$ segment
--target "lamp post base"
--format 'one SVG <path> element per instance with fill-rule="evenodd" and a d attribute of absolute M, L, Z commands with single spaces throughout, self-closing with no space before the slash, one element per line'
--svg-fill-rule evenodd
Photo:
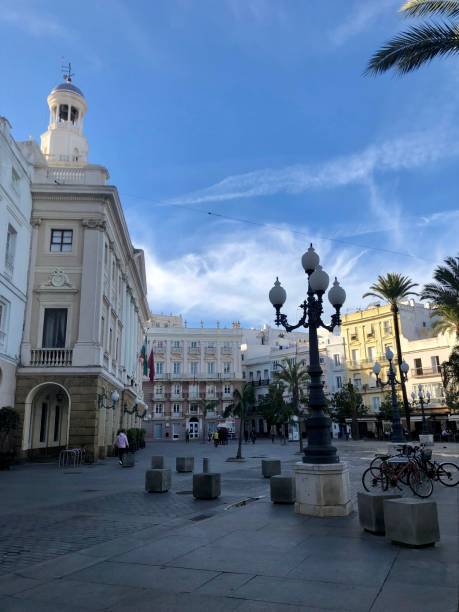
<path fill-rule="evenodd" d="M 301 514 L 309 516 L 325 517 L 346 516 L 352 512 L 353 508 L 348 467 L 346 463 L 321 464 L 297 463 L 295 467 L 295 475 L 296 495 L 295 512 Z"/>

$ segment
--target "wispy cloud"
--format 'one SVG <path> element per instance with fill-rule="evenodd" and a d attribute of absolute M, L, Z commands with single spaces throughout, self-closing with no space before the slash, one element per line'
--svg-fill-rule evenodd
<path fill-rule="evenodd" d="M 39 14 L 33 11 L 30 6 L 23 10 L 16 8 L 11 8 L 3 6 L 0 12 L 0 22 L 13 26 L 27 33 L 37 37 L 43 37 L 52 36 L 63 37 L 69 34 L 69 29 L 65 26 L 53 16 L 44 14 Z"/>
<path fill-rule="evenodd" d="M 401 0 L 379 0 L 371 2 L 357 2 L 350 14 L 345 20 L 329 32 L 329 38 L 332 43 L 337 46 L 341 46 L 350 39 L 371 27 L 382 15 L 387 14 L 395 13 L 396 6 L 401 4 Z"/>
<path fill-rule="evenodd" d="M 369 184 L 374 173 L 412 169 L 447 158 L 459 156 L 459 140 L 455 131 L 436 129 L 435 131 L 413 133 L 369 147 L 362 151 L 348 156 L 330 160 L 318 165 L 294 165 L 279 169 L 266 169 L 229 176 L 219 182 L 204 189 L 168 200 L 162 204 L 169 205 L 200 204 L 210 202 L 223 202 L 243 198 L 274 195 L 281 193 L 296 194 L 316 189 L 343 187 L 352 184 Z"/>
<path fill-rule="evenodd" d="M 181 256 L 160 259 L 154 249 L 155 240 L 150 231 L 142 239 L 140 226 L 134 233 L 135 241 L 145 250 L 150 304 L 154 312 L 182 312 L 188 320 L 196 323 L 203 317 L 210 326 L 218 320 L 229 322 L 237 318 L 249 326 L 271 321 L 273 314 L 267 296 L 275 277 L 279 276 L 288 293 L 287 311 L 292 319 L 298 316 L 297 306 L 304 299 L 305 277 L 299 260 L 309 241 L 313 242 L 330 277 L 337 276 L 347 291 L 346 309 L 361 307 L 366 303 L 361 297 L 377 275 L 391 271 L 401 271 L 422 285 L 430 279 L 435 263 L 457 250 L 457 235 L 459 231 L 459 210 L 439 212 L 426 217 L 406 219 L 406 225 L 399 224 L 404 250 L 411 252 L 419 251 L 419 243 L 429 256 L 427 261 L 386 253 L 382 254 L 368 249 L 337 244 L 321 239 L 315 231 L 308 227 L 298 228 L 309 237 L 298 236 L 291 228 L 228 226 L 219 225 L 219 231 L 205 230 L 206 238 Z M 384 245 L 390 248 L 393 244 L 392 232 L 387 232 Z"/>

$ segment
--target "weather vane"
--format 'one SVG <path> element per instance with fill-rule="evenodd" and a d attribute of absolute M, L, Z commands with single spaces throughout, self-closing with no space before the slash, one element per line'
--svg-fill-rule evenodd
<path fill-rule="evenodd" d="M 63 75 L 64 80 L 71 82 L 74 75 L 75 74 L 71 72 L 71 64 L 70 61 L 67 65 L 65 64 L 62 65 L 61 68 Z"/>

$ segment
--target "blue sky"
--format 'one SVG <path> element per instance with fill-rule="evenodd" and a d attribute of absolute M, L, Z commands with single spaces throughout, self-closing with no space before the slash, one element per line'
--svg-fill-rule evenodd
<path fill-rule="evenodd" d="M 106 165 L 121 195 L 133 242 L 146 250 L 150 306 L 156 312 L 181 312 L 191 325 L 203 319 L 208 326 L 238 319 L 245 325 L 257 325 L 273 319 L 267 295 L 277 274 L 288 292 L 287 310 L 294 319 L 306 285 L 299 258 L 312 240 L 330 274 L 337 274 L 348 292 L 347 309 L 365 305 L 361 296 L 380 273 L 400 271 L 422 284 L 430 279 L 433 267 L 444 257 L 458 253 L 459 214 L 457 170 L 459 151 L 457 119 L 459 68 L 458 58 L 442 59 L 404 78 L 389 74 L 372 79 L 361 76 L 367 60 L 376 47 L 408 23 L 396 13 L 401 0 L 346 1 L 340 0 L 180 0 L 78 2 L 3 0 L 0 16 L 0 112 L 11 120 L 15 139 L 38 138 L 48 125 L 47 94 L 60 79 L 61 57 L 73 62 L 75 84 L 84 91 L 89 107 L 85 130 L 90 144 L 90 161 Z"/>

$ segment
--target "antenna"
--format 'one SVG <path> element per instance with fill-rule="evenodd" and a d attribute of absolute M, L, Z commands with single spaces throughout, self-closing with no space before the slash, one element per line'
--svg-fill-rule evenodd
<path fill-rule="evenodd" d="M 71 72 L 71 64 L 70 61 L 67 65 L 65 64 L 61 65 L 61 69 L 63 73 L 63 77 L 67 82 L 71 82 L 74 75 L 75 74 Z"/>

